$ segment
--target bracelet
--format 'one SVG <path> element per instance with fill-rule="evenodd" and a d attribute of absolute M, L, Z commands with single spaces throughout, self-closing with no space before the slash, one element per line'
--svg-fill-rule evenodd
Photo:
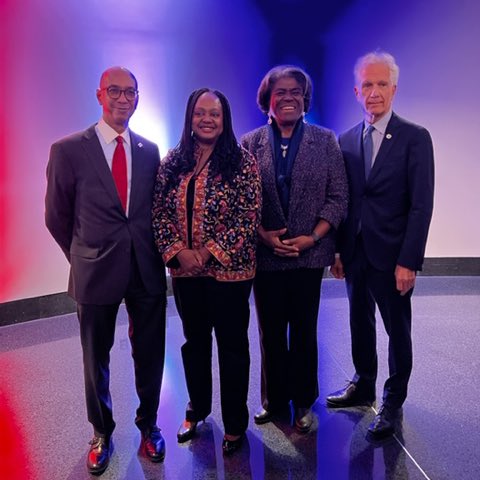
<path fill-rule="evenodd" d="M 311 234 L 312 239 L 313 239 L 315 244 L 319 243 L 322 237 L 320 237 L 314 230 Z"/>

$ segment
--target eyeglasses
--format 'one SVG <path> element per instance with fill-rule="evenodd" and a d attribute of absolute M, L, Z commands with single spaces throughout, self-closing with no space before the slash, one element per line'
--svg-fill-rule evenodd
<path fill-rule="evenodd" d="M 112 99 L 116 100 L 120 98 L 122 93 L 124 93 L 126 99 L 130 101 L 131 101 L 135 100 L 138 95 L 138 90 L 131 88 L 121 89 L 115 86 L 111 86 L 109 87 L 103 88 L 100 90 L 106 90 L 109 97 Z"/>

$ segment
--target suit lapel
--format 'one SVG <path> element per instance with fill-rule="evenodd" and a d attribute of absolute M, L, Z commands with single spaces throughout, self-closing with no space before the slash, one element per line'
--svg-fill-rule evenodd
<path fill-rule="evenodd" d="M 263 127 L 258 149 L 256 153 L 257 161 L 261 163 L 260 167 L 262 174 L 262 183 L 263 187 L 268 193 L 269 197 L 275 205 L 276 210 L 281 217 L 284 224 L 286 224 L 286 220 L 281 205 L 276 184 L 276 178 L 275 171 L 272 148 L 271 147 L 269 137 L 269 132 L 270 126 Z"/>
<path fill-rule="evenodd" d="M 312 158 L 315 154 L 315 152 L 312 148 L 313 138 L 310 127 L 309 125 L 305 125 L 302 139 L 299 146 L 292 170 L 291 185 L 288 214 L 289 220 L 296 215 L 296 210 L 302 203 L 302 198 L 305 191 L 303 187 L 306 183 L 307 178 L 311 170 Z"/>
<path fill-rule="evenodd" d="M 352 178 L 356 180 L 358 179 L 362 188 L 365 186 L 365 172 L 363 148 L 363 121 L 354 127 L 352 141 L 352 158 L 354 161 L 351 168 L 353 169 Z"/>
<path fill-rule="evenodd" d="M 95 130 L 95 126 L 93 126 L 87 129 L 83 138 L 83 146 L 88 160 L 99 177 L 104 186 L 105 189 L 112 198 L 118 205 L 119 209 L 123 212 L 123 211 L 111 171 L 105 158 L 105 156 Z"/>
<path fill-rule="evenodd" d="M 130 192 L 130 197 L 129 212 L 133 212 L 134 207 L 136 203 L 136 197 L 141 188 L 140 179 L 142 178 L 141 171 L 145 163 L 143 160 L 144 150 L 143 144 L 139 140 L 136 134 L 130 130 L 131 147 L 132 157 L 131 187 Z"/>
<path fill-rule="evenodd" d="M 368 179 L 369 184 L 377 176 L 379 171 L 381 171 L 383 165 L 388 157 L 390 151 L 394 143 L 396 137 L 397 129 L 399 125 L 399 121 L 397 116 L 393 113 L 385 131 L 385 135 L 383 139 Z"/>
<path fill-rule="evenodd" d="M 99 140 L 95 130 L 95 126 L 91 126 L 85 133 L 84 139 L 84 147 L 87 157 L 103 184 L 105 189 L 117 205 L 119 211 L 125 216 L 125 212 L 122 206 L 112 174 L 107 162 Z M 138 177 L 138 171 L 135 175 L 135 161 L 135 155 L 134 151 L 139 148 L 134 138 L 131 134 L 132 152 L 132 174 L 129 207 L 129 211 L 131 211 L 132 205 L 133 192 L 137 190 L 133 188 L 134 182 L 134 178 Z M 133 148 L 135 144 L 137 148 Z"/>

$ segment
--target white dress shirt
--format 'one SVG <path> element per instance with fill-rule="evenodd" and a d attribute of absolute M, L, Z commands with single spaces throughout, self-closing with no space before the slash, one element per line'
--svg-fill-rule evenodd
<path fill-rule="evenodd" d="M 117 132 L 106 123 L 102 117 L 95 127 L 96 133 L 98 137 L 108 165 L 111 171 L 112 165 L 113 155 L 117 144 L 116 139 L 119 135 L 123 137 L 127 163 L 127 199 L 126 214 L 128 215 L 130 197 L 131 185 L 132 159 L 130 134 L 128 128 L 120 134 Z"/>
<path fill-rule="evenodd" d="M 392 114 L 392 109 L 383 116 L 383 117 L 373 124 L 374 129 L 372 132 L 373 149 L 372 164 L 373 168 L 374 163 L 382 142 L 385 136 L 387 126 L 391 118 Z M 366 121 L 364 121 L 363 137 L 365 137 L 366 132 L 370 124 Z"/>

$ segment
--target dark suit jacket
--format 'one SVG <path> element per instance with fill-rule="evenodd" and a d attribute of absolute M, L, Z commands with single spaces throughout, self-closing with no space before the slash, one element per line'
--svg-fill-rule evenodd
<path fill-rule="evenodd" d="M 274 255 L 272 251 L 263 244 L 259 244 L 257 251 L 258 270 L 281 270 L 297 268 L 321 268 L 332 264 L 334 260 L 336 229 L 345 215 L 348 198 L 348 191 L 346 175 L 341 153 L 334 134 L 329 130 L 315 125 L 305 124 L 304 133 L 293 165 L 288 214 L 287 219 L 282 208 L 277 188 L 272 148 L 269 139 L 269 126 L 264 126 L 246 134 L 242 139 L 242 145 L 256 157 L 262 182 L 262 209 L 261 224 L 267 230 L 276 230 L 286 227 L 288 231 L 286 236 L 290 238 L 302 235 L 310 235 L 321 218 L 327 221 L 333 226 L 328 234 L 314 247 L 304 251 L 298 258 L 284 258 Z"/>
<path fill-rule="evenodd" d="M 63 251 L 71 265 L 68 293 L 79 303 L 104 305 L 121 302 L 130 278 L 132 249 L 135 255 L 143 282 L 149 294 L 154 295 L 164 292 L 166 287 L 165 268 L 154 244 L 152 228 L 152 207 L 154 183 L 159 163 L 159 152 L 155 144 L 131 132 L 132 158 L 132 173 L 129 212 L 127 217 L 121 205 L 113 178 L 95 130 L 95 125 L 86 130 L 73 134 L 52 144 L 47 170 L 46 217 L 47 227 Z"/>
<path fill-rule="evenodd" d="M 349 182 L 350 198 L 348 215 L 339 232 L 338 247 L 343 263 L 347 264 L 352 259 L 355 241 L 360 220 L 365 251 L 370 263 L 376 268 L 383 271 L 394 269 L 397 264 L 412 270 L 421 270 L 423 261 L 428 231 L 433 209 L 434 177 L 434 167 L 433 148 L 431 138 L 427 130 L 393 114 L 386 130 L 385 135 L 367 182 L 365 182 L 362 137 L 363 122 L 339 136 L 339 142 L 344 158 Z"/>

